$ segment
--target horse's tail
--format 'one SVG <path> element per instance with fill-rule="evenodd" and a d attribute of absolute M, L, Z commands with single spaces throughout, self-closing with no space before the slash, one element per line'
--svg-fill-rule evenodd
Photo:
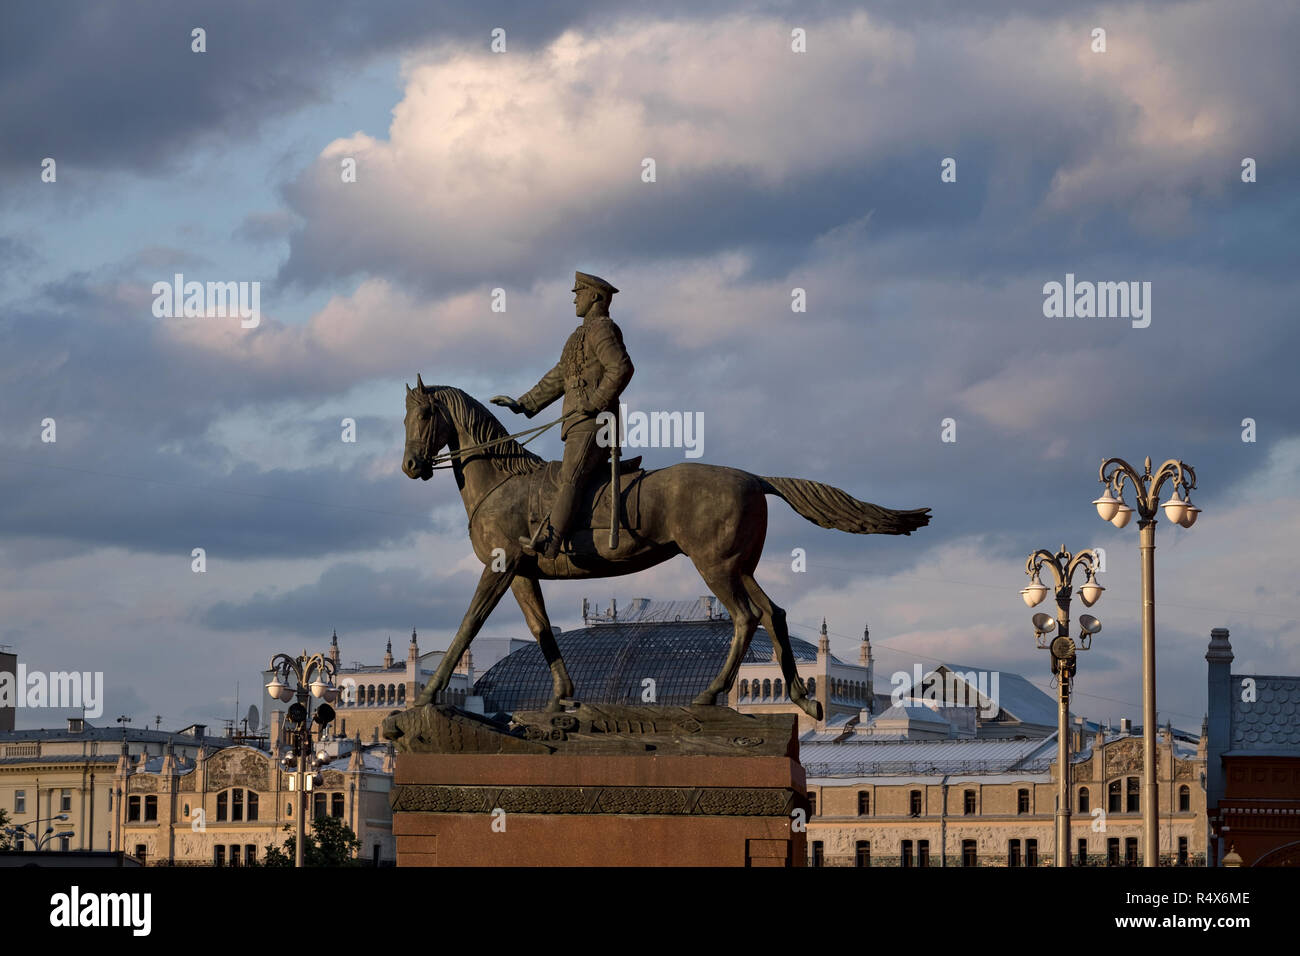
<path fill-rule="evenodd" d="M 866 534 L 874 533 L 910 535 L 912 531 L 928 525 L 930 519 L 929 508 L 899 511 L 860 501 L 839 489 L 816 481 L 794 478 L 757 476 L 764 493 L 782 498 L 802 517 L 822 527 L 853 533 Z"/>

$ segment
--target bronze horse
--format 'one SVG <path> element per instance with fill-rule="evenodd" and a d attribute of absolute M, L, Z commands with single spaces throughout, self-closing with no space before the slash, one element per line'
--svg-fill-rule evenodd
<path fill-rule="evenodd" d="M 511 589 L 551 670 L 554 692 L 547 709 L 558 711 L 575 692 L 548 620 L 539 583 L 543 579 L 612 577 L 645 569 L 685 553 L 733 619 L 734 634 L 724 667 L 692 703 L 713 704 L 717 693 L 729 690 L 756 628 L 761 623 L 770 635 L 793 703 L 820 721 L 821 703 L 808 697 L 791 649 L 784 611 L 770 599 L 753 577 L 768 529 L 766 495 L 778 495 L 803 517 L 819 526 L 854 533 L 908 534 L 930 522 L 929 508 L 898 511 L 859 501 L 839 489 L 807 479 L 762 477 L 728 467 L 685 462 L 645 474 L 641 481 L 638 528 L 620 535 L 618 546 L 611 551 L 604 535 L 591 532 L 590 514 L 580 515 L 571 536 L 578 553 L 550 559 L 525 555 L 518 542 L 530 533 L 528 507 L 531 492 L 547 463 L 518 444 L 486 407 L 457 387 L 425 386 L 419 376 L 415 390 L 407 386 L 403 472 L 411 478 L 430 479 L 435 458 L 445 446 L 468 514 L 471 544 L 484 569 L 466 614 L 435 675 L 422 692 L 416 706 L 432 703 L 447 685 L 455 666 L 507 589 Z"/>

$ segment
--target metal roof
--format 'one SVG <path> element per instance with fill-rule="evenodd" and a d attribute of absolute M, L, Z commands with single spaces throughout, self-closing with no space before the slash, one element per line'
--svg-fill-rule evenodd
<path fill-rule="evenodd" d="M 723 667 L 734 631 L 730 619 L 600 624 L 555 635 L 575 688 L 575 698 L 586 702 L 640 704 L 646 678 L 655 680 L 655 704 L 684 707 L 705 688 Z M 509 654 L 486 671 L 475 684 L 474 693 L 484 697 L 485 711 L 511 713 L 544 707 L 550 699 L 552 688 L 551 674 L 538 645 L 534 642 Z M 773 656 L 771 640 L 765 631 L 759 627 L 741 664 L 770 663 Z M 790 638 L 795 662 L 817 661 L 817 646 L 794 636 Z"/>
<path fill-rule="evenodd" d="M 1231 678 L 1235 688 L 1241 688 L 1243 679 L 1249 678 L 1255 682 L 1255 700 L 1247 702 L 1241 699 L 1244 694 L 1235 692 L 1231 696 L 1231 734 L 1228 753 L 1261 753 L 1300 754 L 1300 677 L 1234 674 Z"/>
<path fill-rule="evenodd" d="M 921 774 L 980 774 L 1016 772 L 1039 773 L 1048 769 L 1055 747 L 1055 736 L 1040 738 L 961 739 L 928 741 L 875 739 L 868 737 L 849 738 L 841 742 L 808 739 L 805 734 L 800 743 L 800 761 L 809 777 L 843 777 Z"/>

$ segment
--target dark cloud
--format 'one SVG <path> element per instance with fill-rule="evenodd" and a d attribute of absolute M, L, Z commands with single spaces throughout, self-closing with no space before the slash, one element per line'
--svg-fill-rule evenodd
<path fill-rule="evenodd" d="M 395 627 L 394 622 L 417 622 L 440 629 L 456 627 L 464 614 L 477 577 L 469 572 L 432 580 L 410 569 L 388 569 L 380 571 L 361 563 L 346 562 L 331 566 L 312 584 L 284 591 L 270 589 L 253 594 L 245 601 L 220 601 L 195 614 L 200 625 L 218 630 L 264 629 L 316 638 L 334 628 L 344 632 L 380 630 Z"/>

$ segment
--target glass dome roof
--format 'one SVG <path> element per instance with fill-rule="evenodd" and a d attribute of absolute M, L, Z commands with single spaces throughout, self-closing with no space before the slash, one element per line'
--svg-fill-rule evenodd
<path fill-rule="evenodd" d="M 643 680 L 654 680 L 655 704 L 663 706 L 688 706 L 724 665 L 733 632 L 731 620 L 602 624 L 557 635 L 557 642 L 575 687 L 575 699 L 588 703 L 642 704 Z M 538 644 L 534 643 L 512 653 L 492 667 L 476 682 L 474 693 L 483 696 L 485 711 L 491 714 L 543 709 L 553 693 L 551 675 Z M 767 663 L 773 659 L 771 639 L 761 627 L 756 631 L 742 664 Z M 793 635 L 790 639 L 796 662 L 816 661 L 816 646 Z M 725 695 L 720 695 L 716 703 L 725 703 Z"/>

